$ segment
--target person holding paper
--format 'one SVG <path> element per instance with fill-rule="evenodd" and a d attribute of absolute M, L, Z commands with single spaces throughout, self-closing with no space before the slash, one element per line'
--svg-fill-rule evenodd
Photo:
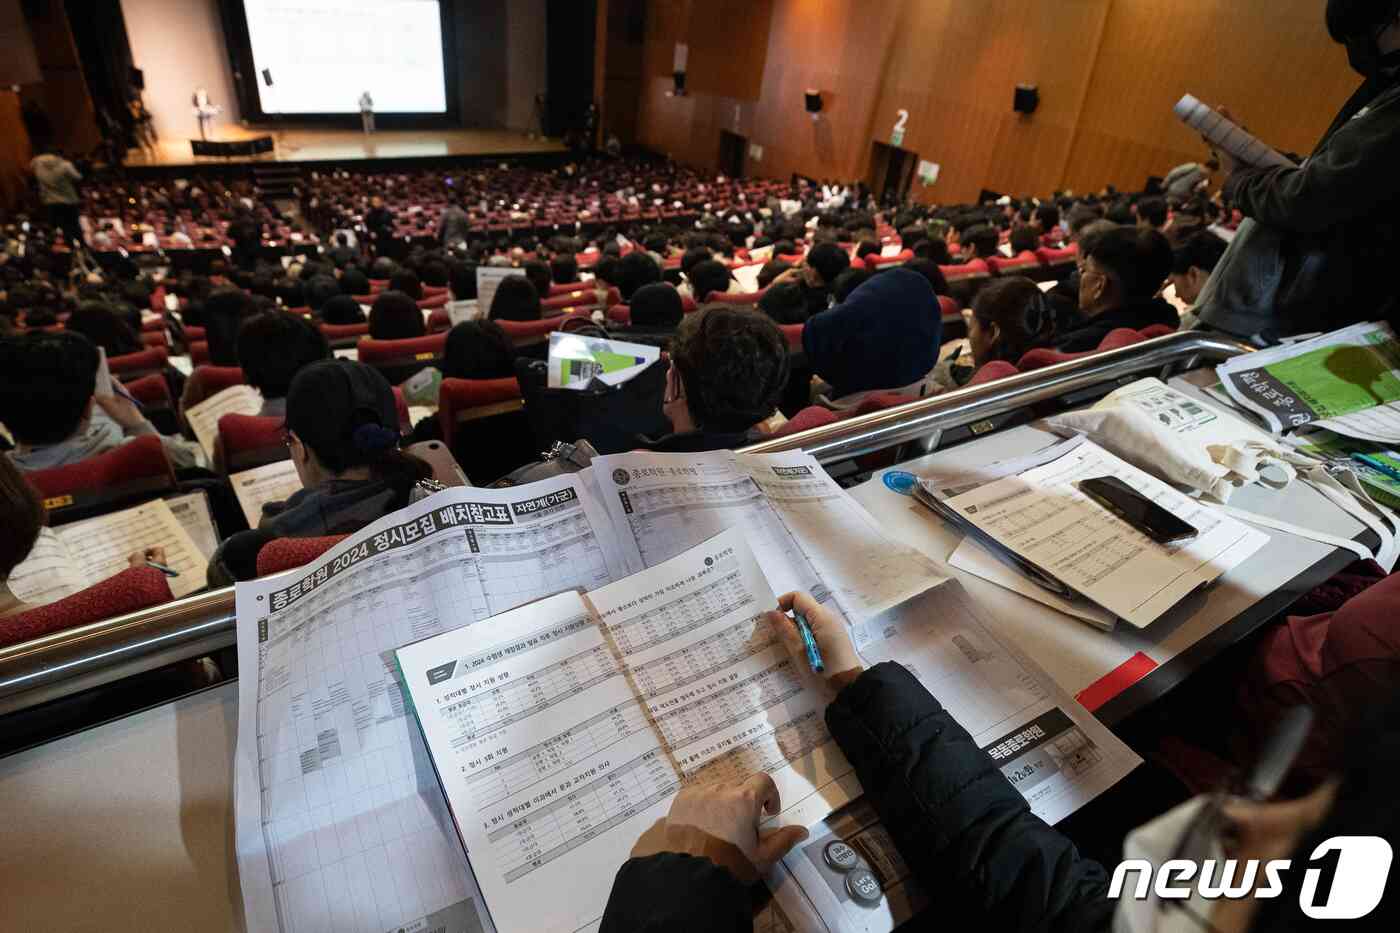
<path fill-rule="evenodd" d="M 1200 299 L 1200 320 L 1207 326 L 1267 345 L 1286 335 L 1333 330 L 1354 323 L 1388 318 L 1395 324 L 1400 307 L 1394 280 L 1393 258 L 1400 252 L 1400 178 L 1394 170 L 1400 155 L 1400 4 L 1392 0 L 1328 0 L 1325 25 L 1333 41 L 1346 47 L 1349 64 L 1365 80 L 1337 115 L 1310 156 L 1299 166 L 1260 167 L 1242 164 L 1224 151 L 1217 153 L 1228 176 L 1223 186 L 1224 197 L 1248 218 Z"/>
<path fill-rule="evenodd" d="M 980 922 L 997 931 L 1063 930 L 1144 933 L 1163 930 L 1232 933 L 1302 929 L 1314 922 L 1300 911 L 1303 867 L 1318 844 L 1336 836 L 1362 835 L 1393 839 L 1398 829 L 1391 774 L 1400 758 L 1400 703 L 1391 697 L 1372 720 L 1354 732 L 1346 764 L 1301 799 L 1269 801 L 1298 747 L 1277 738 L 1249 772 L 1263 800 L 1225 794 L 1196 797 L 1130 832 L 1124 842 L 1125 857 L 1144 859 L 1156 870 L 1173 857 L 1255 859 L 1290 858 L 1299 869 L 1284 875 L 1282 897 L 1144 902 L 1127 895 L 1109 899 L 1109 874 L 1099 862 L 1082 857 L 1070 839 L 1038 818 L 995 762 L 907 669 L 892 661 L 865 668 L 841 622 L 807 594 L 789 593 L 768 616 L 791 656 L 806 663 L 807 652 L 789 610 L 806 617 L 825 664 L 821 677 L 830 697 L 825 720 L 901 854 L 941 911 L 956 910 L 962 927 Z M 761 833 L 757 824 L 778 805 L 760 779 L 736 788 L 721 783 L 693 788 L 677 797 L 667 817 L 643 835 L 616 876 L 601 928 L 602 932 L 675 930 L 749 930 L 752 924 L 746 883 L 806 836 L 795 829 Z M 1366 916 L 1366 929 L 1394 929 L 1400 905 L 1391 897 Z M 1198 819 L 1208 806 L 1220 815 L 1213 825 Z M 1129 873 L 1127 891 L 1136 883 L 1137 873 Z"/>
<path fill-rule="evenodd" d="M 426 463 L 400 450 L 399 416 L 392 389 L 379 371 L 352 361 L 331 359 L 311 364 L 295 375 L 287 396 L 286 419 L 288 448 L 303 488 L 282 504 L 266 507 L 258 528 L 236 534 L 223 542 L 209 564 L 210 585 L 256 578 L 256 557 L 263 544 L 276 537 L 311 537 L 352 532 L 442 487 L 431 481 L 432 471 Z"/>
<path fill-rule="evenodd" d="M 110 378 L 99 394 L 97 380 L 100 358 L 97 350 L 87 338 L 75 333 L 32 332 L 0 341 L 0 419 L 14 436 L 18 446 L 8 456 L 21 471 L 43 470 L 77 463 L 117 447 L 136 436 L 158 433 L 136 404 L 124 395 L 111 392 Z M 163 447 L 174 469 L 199 466 L 197 450 L 179 438 L 161 436 Z"/>

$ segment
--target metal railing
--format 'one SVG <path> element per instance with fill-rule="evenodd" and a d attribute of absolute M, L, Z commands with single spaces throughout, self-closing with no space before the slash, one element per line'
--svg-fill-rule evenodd
<path fill-rule="evenodd" d="M 1034 404 L 1131 376 L 1219 361 L 1250 351 L 1250 346 L 1216 335 L 1187 331 L 985 384 L 971 387 L 750 446 L 744 452 L 760 453 L 804 449 L 826 464 L 901 444 L 922 440 L 940 432 L 1004 415 Z M 234 589 L 225 588 L 0 649 L 0 716 L 183 660 L 235 644 Z"/>

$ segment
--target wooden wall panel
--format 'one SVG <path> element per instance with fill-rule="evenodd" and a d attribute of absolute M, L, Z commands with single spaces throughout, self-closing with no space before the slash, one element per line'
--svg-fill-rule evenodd
<path fill-rule="evenodd" d="M 1148 175 L 1164 175 L 1173 165 L 1205 156 L 1200 140 L 1175 119 L 1170 107 L 1188 91 L 1209 103 L 1226 103 L 1255 133 L 1282 149 L 1307 153 L 1360 80 L 1347 67 L 1344 50 L 1330 41 L 1323 24 L 1323 4 L 1317 0 L 1191 0 L 1189 14 L 1177 0 L 1113 0 L 1090 89 L 1063 182 L 1081 191 L 1111 183 L 1125 190 L 1142 186 Z"/>
<path fill-rule="evenodd" d="M 668 98 L 674 43 L 690 34 L 710 8 L 693 0 L 648 0 L 646 46 L 636 140 L 682 161 L 708 168 L 717 165 L 720 128 L 738 132 L 765 148 L 763 162 L 749 162 L 750 173 L 782 178 L 795 171 L 818 178 L 866 178 L 872 141 L 888 141 L 898 108 L 910 110 L 904 146 L 944 168 L 936 186 L 912 190 L 921 200 L 947 203 L 972 199 L 984 187 L 1018 195 L 1046 194 L 1058 188 L 1097 189 L 1107 182 L 1128 190 L 1184 161 L 1203 159 L 1203 147 L 1173 116 L 1171 106 L 1185 92 L 1229 105 L 1261 136 L 1281 147 L 1307 152 L 1359 80 L 1347 68 L 1344 52 L 1326 37 L 1320 0 L 936 0 L 772 0 L 761 86 L 755 100 L 732 91 Z M 1043 102 L 1036 114 L 1025 118 L 1012 113 L 1012 91 L 1017 83 L 1038 84 Z M 822 90 L 827 109 L 815 124 L 802 110 L 802 91 L 812 85 Z M 690 72 L 725 63 L 691 46 Z"/>

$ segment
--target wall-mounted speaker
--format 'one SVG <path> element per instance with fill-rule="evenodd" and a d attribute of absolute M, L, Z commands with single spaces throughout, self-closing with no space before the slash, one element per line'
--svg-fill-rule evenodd
<path fill-rule="evenodd" d="M 682 71 L 675 71 L 673 74 L 673 96 L 682 97 L 686 95 L 686 72 Z"/>
<path fill-rule="evenodd" d="M 805 98 L 805 108 L 808 113 L 815 114 L 820 113 L 823 108 L 823 102 L 820 91 L 816 89 L 806 89 L 804 94 Z"/>
<path fill-rule="evenodd" d="M 1040 97 L 1037 86 L 1031 85 L 1018 85 L 1015 90 L 1013 105 L 1014 112 L 1029 114 L 1035 113 L 1040 101 Z"/>
<path fill-rule="evenodd" d="M 134 88 L 144 91 L 145 87 L 144 72 L 140 69 L 133 66 L 129 68 L 128 82 Z"/>

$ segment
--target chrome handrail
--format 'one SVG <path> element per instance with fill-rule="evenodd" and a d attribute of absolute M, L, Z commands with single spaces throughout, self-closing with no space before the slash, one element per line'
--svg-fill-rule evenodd
<path fill-rule="evenodd" d="M 1249 346 L 1220 336 L 1186 331 L 985 384 L 952 392 L 750 446 L 744 451 L 758 453 L 802 449 L 828 463 L 924 438 L 943 430 L 1003 415 L 1029 405 L 1125 377 L 1196 360 L 1220 361 L 1252 350 Z M 194 658 L 235 643 L 234 589 L 225 588 L 0 649 L 0 716 L 185 659 Z"/>

